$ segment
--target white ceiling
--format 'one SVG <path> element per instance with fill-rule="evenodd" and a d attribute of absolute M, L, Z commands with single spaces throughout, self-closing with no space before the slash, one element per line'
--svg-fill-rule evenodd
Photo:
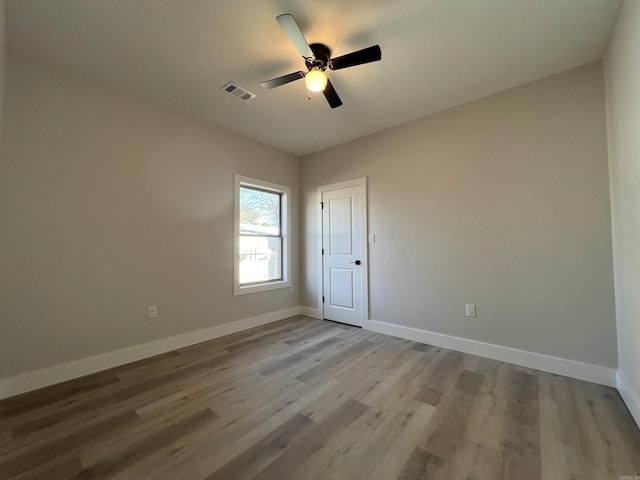
<path fill-rule="evenodd" d="M 8 0 L 9 48 L 80 72 L 171 108 L 297 155 L 303 155 L 351 140 L 434 112 L 599 59 L 604 52 L 620 7 L 620 0 L 178 0 Z M 321 94 L 314 94 L 310 102 L 302 80 L 268 91 L 259 82 L 305 68 L 303 61 L 274 18 L 281 13 L 293 13 L 309 42 L 323 42 L 331 47 L 335 56 L 380 43 L 383 61 L 328 73 L 345 105 L 332 111 Z M 219 88 L 231 79 L 258 96 L 246 104 L 222 92 Z"/>

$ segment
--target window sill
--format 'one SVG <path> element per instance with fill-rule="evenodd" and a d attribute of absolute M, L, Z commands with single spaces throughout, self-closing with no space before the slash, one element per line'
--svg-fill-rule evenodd
<path fill-rule="evenodd" d="M 279 289 L 290 288 L 291 286 L 290 281 L 279 281 L 277 282 L 272 282 L 261 284 L 243 286 L 237 285 L 234 286 L 234 296 L 237 296 L 261 292 Z"/>

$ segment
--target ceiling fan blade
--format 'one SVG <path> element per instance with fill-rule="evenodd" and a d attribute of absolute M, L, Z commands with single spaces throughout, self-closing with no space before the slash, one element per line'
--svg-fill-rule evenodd
<path fill-rule="evenodd" d="M 293 73 L 262 82 L 261 81 L 261 86 L 266 89 L 271 89 L 294 81 L 305 77 L 305 73 L 301 71 Z"/>
<path fill-rule="evenodd" d="M 276 17 L 276 19 L 286 34 L 299 52 L 302 57 L 306 59 L 315 57 L 310 47 L 301 30 L 297 24 L 294 18 L 291 14 L 281 14 Z"/>
<path fill-rule="evenodd" d="M 330 81 L 327 78 L 327 84 L 323 92 L 325 97 L 332 109 L 341 106 L 343 103 Z"/>
<path fill-rule="evenodd" d="M 332 58 L 329 63 L 330 70 L 337 70 L 381 60 L 381 50 L 379 45 L 375 45 L 367 48 L 338 57 Z"/>

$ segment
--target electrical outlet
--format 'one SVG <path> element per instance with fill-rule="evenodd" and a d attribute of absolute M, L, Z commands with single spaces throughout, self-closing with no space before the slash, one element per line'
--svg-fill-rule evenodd
<path fill-rule="evenodd" d="M 476 305 L 472 304 L 466 304 L 466 317 L 476 317 Z"/>
<path fill-rule="evenodd" d="M 158 306 L 148 306 L 148 319 L 155 318 L 158 316 L 157 307 Z"/>

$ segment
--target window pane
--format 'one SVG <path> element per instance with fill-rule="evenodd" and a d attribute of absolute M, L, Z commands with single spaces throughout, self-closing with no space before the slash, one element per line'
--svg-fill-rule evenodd
<path fill-rule="evenodd" d="M 240 234 L 273 235 L 280 235 L 281 194 L 245 187 L 240 187 Z"/>
<path fill-rule="evenodd" d="M 240 235 L 240 244 L 239 281 L 242 284 L 280 280 L 282 279 L 282 241 L 280 237 L 255 236 L 255 235 L 248 236 Z"/>

